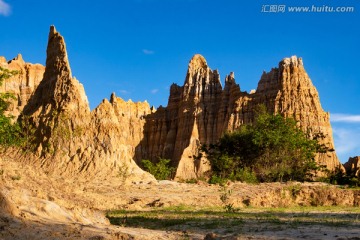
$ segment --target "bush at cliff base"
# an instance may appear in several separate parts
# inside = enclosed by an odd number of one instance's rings
[[[15,97],[10,93],[0,93],[0,145],[2,146],[6,146],[19,145],[21,141],[20,134],[21,131],[19,126],[17,123],[13,123],[12,118],[12,116],[7,116],[5,113],[8,108],[9,108],[10,104],[10,100],[15,99]],[[4,80],[9,78],[12,76],[17,74],[17,71],[11,71],[7,69],[0,67],[0,86],[2,85]]]
[[[202,151],[206,153],[211,164],[212,170],[212,176],[210,181],[215,182],[225,179],[249,182],[299,181],[304,181],[312,179],[314,171],[319,170],[314,158],[321,147],[316,139],[310,139],[307,134],[297,127],[296,123],[293,119],[267,113],[265,107],[259,107],[253,124],[243,125],[237,130],[231,133],[226,133],[215,145],[203,146]]]
[[[170,164],[170,160],[168,159],[163,159],[161,157],[157,163],[154,163],[148,160],[142,160],[142,164],[143,164],[145,170],[152,174],[157,180],[164,180],[171,179],[173,174],[175,170],[176,169],[172,167],[168,164]]]

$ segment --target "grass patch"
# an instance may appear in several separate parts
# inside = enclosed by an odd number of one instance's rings
[[[108,217],[110,221],[111,224],[123,226],[134,227],[142,227],[152,229],[165,229],[173,226],[187,224],[185,223],[191,219],[183,219],[179,218],[167,219],[160,218],[148,216],[133,216],[129,217],[125,216],[119,217],[120,216],[114,217]]]
[[[196,209],[190,206],[180,205],[160,209],[144,211],[134,211],[122,210],[110,211],[106,214],[112,224],[130,227],[137,227],[160,230],[195,231],[208,231],[216,229],[220,229],[224,232],[241,232],[245,226],[267,226],[264,228],[258,227],[254,228],[256,231],[267,230],[271,229],[277,231],[289,228],[295,228],[315,225],[320,226],[343,227],[351,225],[360,225],[360,209],[353,207],[303,207],[281,208],[245,208],[238,212],[227,212],[222,208]]]

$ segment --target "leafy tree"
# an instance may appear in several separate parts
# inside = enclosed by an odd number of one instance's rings
[[[10,101],[13,99],[16,99],[14,95],[10,93],[0,93],[0,145],[4,146],[19,145],[21,141],[20,134],[20,128],[18,124],[12,122],[13,116],[7,116],[5,113],[8,109],[10,105]],[[17,71],[13,71],[0,67],[0,86],[2,86],[3,81],[19,73]]]
[[[147,171],[153,175],[157,180],[162,180],[171,179],[175,169],[174,168],[169,166],[170,160],[168,159],[164,159],[160,158],[159,160],[160,161],[155,164],[148,160],[142,160],[142,163],[146,171]]]
[[[14,99],[15,99],[15,96],[13,94],[9,93],[0,93],[0,115],[3,116],[5,111],[7,110],[10,104],[9,100]],[[11,70],[0,67],[0,85],[1,87],[4,81],[5,80],[18,73],[17,71],[11,71]]]
[[[256,182],[256,179],[261,182],[284,181],[295,180],[302,181],[312,178],[311,174],[317,167],[314,158],[317,151],[320,147],[316,139],[309,139],[307,135],[300,129],[296,126],[296,122],[290,118],[284,118],[280,115],[275,115],[267,113],[264,107],[260,107],[257,112],[254,124],[241,126],[239,129],[232,133],[227,133],[219,140],[217,144],[209,146],[204,146],[202,150],[206,153],[211,164],[213,176],[234,180],[238,180],[250,182]]]

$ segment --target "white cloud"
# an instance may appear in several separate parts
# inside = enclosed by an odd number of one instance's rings
[[[11,13],[11,6],[7,3],[2,0],[0,0],[0,15],[7,16],[9,16]]]
[[[360,115],[341,114],[338,114],[334,113],[336,114],[331,114],[330,117],[331,122],[338,122],[355,123],[360,123]]]
[[[334,138],[337,143],[336,151],[340,154],[348,152],[355,149],[360,146],[360,142],[359,142],[354,139],[358,139],[359,136],[360,138],[360,131],[358,132],[355,131],[351,129],[341,128],[335,127],[333,128]]]
[[[156,94],[159,90],[160,89],[152,89],[151,92],[152,94]]]
[[[343,162],[348,160],[349,157],[354,157],[352,156],[360,155],[360,126],[355,127],[353,126],[343,125],[339,126],[333,126],[333,132],[335,147],[335,149],[339,157]]]
[[[153,50],[143,49],[142,52],[146,55],[151,55],[155,53]]]
[[[342,162],[346,162],[349,157],[360,155],[360,115],[350,114],[345,114],[335,113],[330,115],[330,121],[332,122],[334,141],[335,145],[335,149],[339,157]]]
[[[126,90],[121,89],[120,91],[119,89],[119,93],[125,95],[129,94],[130,92]]]

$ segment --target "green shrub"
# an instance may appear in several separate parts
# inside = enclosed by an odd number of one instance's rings
[[[31,122],[31,120],[29,116],[22,115],[20,120],[19,123],[21,131],[21,146],[24,150],[25,151],[35,151],[36,147],[35,141],[36,139],[35,135],[36,129]]]
[[[126,163],[122,163],[119,165],[118,172],[118,177],[123,181],[121,182],[125,182],[130,175],[129,167]]]
[[[236,171],[236,175],[234,177],[230,177],[231,180],[234,180],[249,183],[258,183],[258,180],[256,174],[248,168],[241,168],[243,169],[239,169]]]
[[[212,175],[211,182],[222,182],[219,178],[249,182],[258,182],[289,181],[293,180],[302,181],[308,180],[312,178],[312,173],[319,168],[314,159],[316,152],[322,149],[316,139],[311,139],[300,129],[296,126],[296,122],[292,119],[267,113],[264,107],[260,107],[257,113],[254,123],[250,125],[244,125],[232,133],[227,133],[219,140],[217,144],[203,147],[202,151],[206,153],[210,162],[212,169]]]
[[[157,180],[162,180],[171,179],[173,174],[176,168],[170,167],[170,160],[168,159],[164,159],[160,158],[158,162],[155,164],[148,160],[142,160],[142,164],[143,164],[145,170],[152,174]]]
[[[235,208],[234,209],[234,204],[230,202],[230,198],[233,193],[234,192],[230,189],[228,189],[226,185],[223,185],[220,190],[220,200],[222,203],[223,207],[226,212],[237,212],[241,209]]]
[[[195,178],[190,178],[192,179],[188,179],[184,182],[190,184],[195,184],[199,181]]]
[[[16,123],[12,123],[11,117],[6,117],[8,116],[1,115],[0,118],[0,145],[7,147],[12,146],[17,146],[21,145],[22,141],[21,136],[21,130],[20,126]]]
[[[215,174],[213,174],[210,179],[209,182],[211,184],[215,184],[224,185],[226,183],[227,179],[223,177],[218,176]]]
[[[327,176],[323,177],[320,181],[332,184],[339,185],[347,185],[350,187],[356,187],[360,186],[360,175],[358,176],[356,176],[356,171],[352,172],[347,172],[343,171],[339,166],[332,171],[327,170]]]
[[[13,116],[9,116],[4,113],[8,110],[11,100],[16,99],[14,95],[10,93],[0,93],[0,145],[7,147],[16,145],[17,146],[21,145],[22,141],[21,134],[21,129],[18,123],[13,123]],[[0,67],[0,86],[2,85],[3,81],[19,73],[17,71],[13,71]]]

